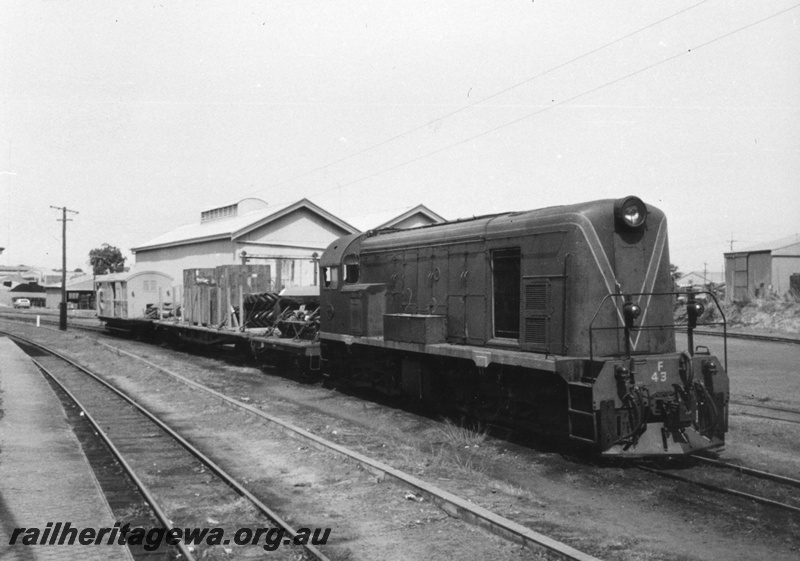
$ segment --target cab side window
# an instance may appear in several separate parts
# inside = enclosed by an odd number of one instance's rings
[[[339,275],[339,271],[338,267],[321,267],[321,275],[323,288],[328,289],[337,289],[339,281],[338,279]]]
[[[345,257],[344,262],[344,284],[354,284],[359,282],[360,268],[358,260],[358,256],[352,254]]]

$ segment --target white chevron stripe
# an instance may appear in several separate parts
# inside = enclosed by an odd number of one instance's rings
[[[652,293],[654,288],[663,253],[666,246],[667,233],[666,222],[666,218],[663,217],[659,225],[654,246],[651,257],[642,287],[639,292],[646,293]],[[640,326],[644,326],[647,313],[652,296],[648,294],[644,306],[641,306],[642,310],[642,314],[640,322]],[[632,343],[632,347],[635,351],[638,344],[641,331],[638,331],[635,339]],[[642,297],[641,294],[636,301],[640,305]]]

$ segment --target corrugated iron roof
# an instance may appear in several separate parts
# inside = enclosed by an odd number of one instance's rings
[[[126,272],[106,274],[95,277],[95,282],[126,282],[139,275],[155,275],[164,277],[170,280],[174,280],[171,275],[169,275],[160,271],[150,270],[138,270],[134,269]]]
[[[66,284],[67,290],[79,291],[84,290],[88,291],[94,289],[94,277],[89,274],[67,279]],[[56,282],[44,284],[45,288],[60,288],[61,284],[60,280]]]
[[[789,248],[794,245],[798,245],[798,251],[790,254],[800,255],[800,234],[795,234],[795,235],[761,243],[734,251],[726,252],[725,255],[746,253],[767,252],[775,252]]]
[[[264,209],[254,211],[241,215],[217,219],[185,225],[172,230],[137,247],[130,249],[135,253],[142,250],[222,239],[233,239],[256,228],[264,225],[301,208],[306,208],[312,211],[345,230],[353,233],[358,232],[354,227],[343,221],[306,199],[303,199],[294,203],[280,206],[269,206]]]

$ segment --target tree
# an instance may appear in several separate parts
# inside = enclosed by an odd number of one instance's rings
[[[89,262],[92,267],[94,275],[101,275],[111,273],[123,272],[125,268],[124,266],[126,258],[122,254],[119,248],[103,243],[101,247],[91,250],[89,254]]]

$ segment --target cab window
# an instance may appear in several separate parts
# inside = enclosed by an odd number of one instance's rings
[[[339,271],[338,267],[321,267],[321,273],[323,288],[330,289],[338,289],[338,283]]]
[[[354,284],[359,282],[360,269],[357,255],[352,254],[345,257],[344,262],[344,284]]]

